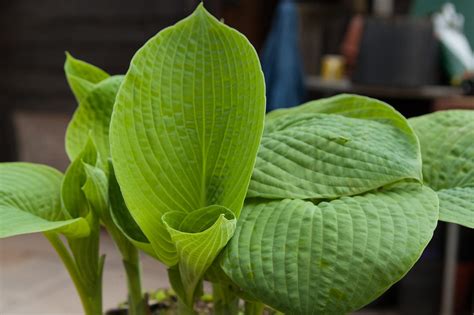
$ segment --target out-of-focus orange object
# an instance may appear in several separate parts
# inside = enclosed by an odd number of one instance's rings
[[[353,16],[349,24],[343,40],[341,47],[341,51],[346,60],[347,70],[347,74],[350,76],[355,66],[357,59],[359,51],[361,38],[362,38],[364,26],[364,17],[360,14],[356,14],[358,15]]]
[[[339,80],[343,78],[344,74],[345,62],[345,58],[340,55],[326,55],[322,57],[321,75],[324,80]]]

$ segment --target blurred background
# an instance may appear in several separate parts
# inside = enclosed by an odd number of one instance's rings
[[[267,84],[267,110],[298,105],[305,101],[342,93],[356,93],[384,100],[408,117],[448,108],[474,108],[474,1],[416,0],[313,0],[301,1],[279,0],[205,0],[204,4],[214,15],[246,35],[259,53]],[[66,126],[77,105],[67,85],[63,71],[66,50],[76,57],[101,67],[111,74],[125,73],[135,51],[156,32],[188,15],[199,1],[193,0],[41,0],[0,1],[0,60],[2,73],[0,80],[0,161],[28,161],[49,164],[63,171],[69,163],[63,148]],[[433,239],[420,260],[405,278],[362,312],[373,314],[474,314],[474,231],[463,228],[453,228],[440,223]],[[0,314],[72,314],[76,304],[70,304],[75,294],[61,265],[39,234],[0,241]],[[112,268],[106,276],[105,303],[109,308],[125,297],[125,288],[120,285],[121,274]],[[145,260],[145,284],[149,290],[167,284],[164,269]],[[56,300],[64,298],[64,309],[47,299],[53,287],[57,289]],[[51,278],[47,285],[41,284],[44,274]],[[112,245],[106,238],[104,247]]]

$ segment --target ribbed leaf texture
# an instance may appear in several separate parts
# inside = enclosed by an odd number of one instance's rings
[[[268,122],[265,129],[247,197],[319,199],[333,198],[361,193],[407,178],[417,178],[421,181],[421,164],[415,136],[399,128],[376,119],[353,118],[335,114],[303,113],[297,112],[274,119]],[[386,109],[387,106],[376,104]]]
[[[60,232],[71,238],[83,237],[88,235],[90,231],[87,222],[82,218],[73,218],[65,214],[61,208],[60,189],[63,176],[60,172],[50,167],[42,165],[29,163],[15,162],[13,163],[0,163],[0,238],[29,233],[53,231]]]
[[[449,111],[442,111],[410,119],[410,122],[414,128],[420,140],[423,163],[423,172],[425,183],[438,192],[440,203],[440,220],[459,224],[467,227],[474,228],[474,110],[451,110]]]
[[[165,29],[153,38],[135,55],[118,94],[111,125],[111,146],[114,168],[126,202],[132,215],[151,243],[158,257],[170,267],[178,262],[178,254],[168,231],[160,218],[169,211],[191,212],[213,204],[225,207],[238,215],[242,206],[263,127],[264,105],[264,82],[256,53],[245,37],[214,18],[200,5],[192,15],[172,27]]]
[[[170,267],[185,259],[184,252],[180,251],[162,220],[164,214],[173,211],[188,213],[213,205],[229,209],[237,217],[241,210],[249,183],[263,127],[265,104],[264,80],[256,52],[244,36],[215,19],[200,4],[193,14],[173,26],[163,30],[145,44],[133,58],[117,96],[110,129],[111,153],[116,176],[130,213],[149,241],[160,260]],[[181,279],[189,273],[182,268],[193,268],[201,270],[201,261],[195,261],[196,266],[180,265]],[[214,260],[217,250],[213,249],[205,261]],[[212,231],[218,235],[223,226]],[[209,234],[209,241],[215,237]]]
[[[322,202],[316,205],[308,201],[287,199],[276,201],[251,201],[245,206],[237,225],[237,229],[224,255],[223,264],[224,271],[242,288],[267,304],[287,314],[343,314],[360,308],[375,299],[409,270],[416,261],[431,238],[437,222],[438,202],[435,191],[417,184],[410,184],[353,197],[344,197],[328,202]]]
[[[431,238],[438,219],[438,197],[430,188],[422,186],[422,166],[418,140],[406,119],[387,104],[370,98],[353,95],[343,95],[312,102],[291,109],[279,110],[268,115],[260,148],[247,199],[234,236],[222,254],[220,264],[227,276],[247,294],[287,314],[343,314],[358,309],[374,300],[408,271],[416,261]]]

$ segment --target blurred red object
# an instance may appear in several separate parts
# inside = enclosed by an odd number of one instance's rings
[[[349,24],[342,43],[341,48],[342,55],[345,57],[347,74],[349,77],[352,73],[356,63],[359,52],[361,38],[362,38],[364,26],[364,18],[362,14],[358,14],[353,16]]]

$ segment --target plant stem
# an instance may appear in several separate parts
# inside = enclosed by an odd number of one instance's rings
[[[178,297],[177,310],[178,310],[177,314],[182,315],[196,315],[197,313],[193,308],[188,306],[183,300]]]
[[[76,265],[74,260],[62,241],[59,237],[58,234],[53,232],[54,233],[44,233],[45,237],[47,238],[54,248],[58,254],[66,268],[74,284],[79,296],[86,315],[96,315],[102,313],[101,296],[97,297],[90,297],[87,290],[84,286],[80,279]]]
[[[113,223],[109,224],[106,224],[106,228],[116,245],[122,256],[122,260],[126,274],[128,291],[128,300],[129,304],[128,311],[129,315],[147,315],[147,304],[142,292],[141,277],[141,266],[139,252],[137,248],[129,241]]]
[[[263,313],[265,306],[263,303],[259,302],[255,302],[245,301],[245,306],[244,315],[259,315],[263,314]]]
[[[213,290],[214,310],[214,315],[234,315],[238,314],[239,310],[238,306],[239,302],[239,298],[232,290],[232,288],[224,284],[213,283],[212,286]]]
[[[129,295],[129,315],[145,315],[147,306],[144,297],[142,293],[141,278],[141,269],[138,250],[135,249],[136,253],[136,258],[129,260],[123,260],[123,264],[126,272],[127,278],[128,293]]]

